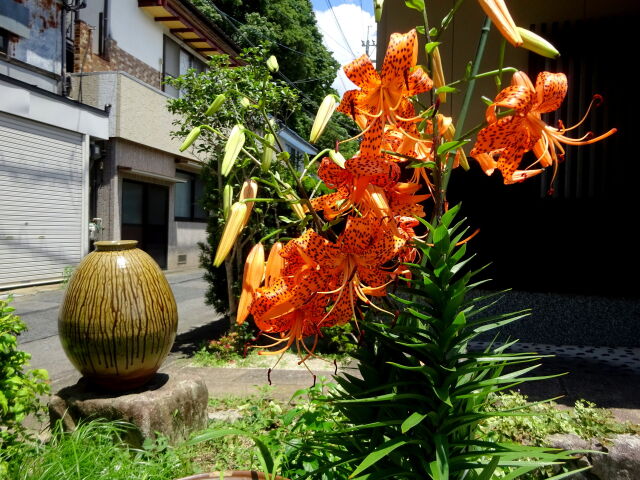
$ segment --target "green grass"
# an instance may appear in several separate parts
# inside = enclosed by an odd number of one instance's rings
[[[8,480],[92,480],[100,478],[112,480],[170,480],[200,472],[240,469],[259,469],[260,465],[254,441],[247,436],[229,435],[195,444],[172,447],[161,436],[156,442],[147,442],[142,449],[133,449],[121,440],[131,426],[125,423],[96,420],[82,424],[74,433],[65,433],[56,427],[49,442],[26,444],[9,462]],[[271,387],[264,387],[258,394],[250,396],[232,396],[210,399],[208,408],[210,413],[222,413],[225,418],[211,421],[208,431],[235,429],[261,439],[269,448],[273,456],[283,455],[284,466],[281,472],[293,479],[306,477],[304,462],[314,461],[311,457],[297,454],[293,446],[302,444],[317,431],[325,431],[332,428],[336,413],[329,404],[313,401],[328,385],[321,382],[287,404],[272,399]],[[512,408],[524,406],[526,411],[539,415],[524,417],[500,417],[492,419],[484,425],[484,434],[499,441],[512,441],[534,445],[544,445],[546,437],[555,433],[573,433],[584,438],[595,438],[605,443],[613,434],[626,433],[640,434],[640,426],[615,421],[611,412],[584,401],[577,402],[575,408],[568,410],[558,410],[554,404],[530,405],[525,396],[515,393],[494,395],[492,408]],[[536,472],[525,478],[530,479],[546,479],[546,473]]]
[[[73,433],[63,433],[59,427],[55,427],[50,441],[44,444],[25,445],[20,454],[10,460],[7,475],[8,480],[93,480],[102,478],[112,480],[142,480],[173,479],[188,475],[194,471],[190,461],[184,453],[169,447],[163,439],[153,442],[148,442],[143,449],[137,450],[131,448],[120,439],[131,426],[125,423],[95,420],[80,425]]]

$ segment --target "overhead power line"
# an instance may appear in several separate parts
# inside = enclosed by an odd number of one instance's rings
[[[280,77],[288,84],[293,88],[300,92],[301,97],[307,101],[313,108],[318,109],[320,105],[312,99],[307,96],[300,88],[285,75],[279,70],[276,74]],[[229,22],[232,27],[245,38],[245,39],[251,46],[256,47],[256,46],[233,22]],[[221,10],[210,0],[209,0],[209,4],[219,13],[225,17],[232,18]],[[302,106],[302,110],[313,118],[315,117],[315,113],[310,112],[303,107]],[[233,19],[240,24],[243,22]]]
[[[336,22],[336,24],[343,39],[350,52],[353,56],[353,58],[356,58],[357,56],[353,51],[349,43],[337,17],[334,10],[330,0],[326,0],[327,4],[329,7]]]

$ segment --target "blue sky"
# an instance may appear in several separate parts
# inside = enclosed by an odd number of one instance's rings
[[[372,0],[311,0],[320,32],[323,36],[325,46],[331,51],[335,59],[343,65],[366,52],[363,42],[367,40],[367,32],[370,42],[376,39],[376,25],[373,15],[373,7]],[[354,87],[340,69],[333,86],[341,93]],[[370,46],[369,55],[375,60],[375,46]]]

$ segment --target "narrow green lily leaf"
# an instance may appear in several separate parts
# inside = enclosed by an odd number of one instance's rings
[[[490,480],[493,478],[493,474],[497,467],[501,458],[497,456],[492,458],[490,462],[485,467],[477,478],[477,480]]]
[[[436,448],[436,464],[439,474],[439,478],[445,480],[449,480],[449,470],[448,447],[446,437],[437,433],[434,437],[434,441]]]
[[[351,474],[348,478],[352,478],[376,463],[396,449],[408,443],[403,437],[400,437],[386,442],[378,449],[368,455],[365,458]]]
[[[418,412],[414,412],[402,423],[401,427],[401,431],[403,434],[423,421],[427,416],[427,414],[422,414]]]
[[[419,11],[422,12],[424,8],[424,0],[405,0],[405,5],[408,7]]]
[[[454,87],[443,85],[435,90],[436,95],[437,94],[444,93],[456,93],[460,91]],[[438,42],[433,42],[436,43]]]
[[[437,150],[438,155],[442,155],[450,151],[455,150],[461,147],[470,142],[470,140],[460,140],[456,141],[446,142],[439,146]]]
[[[559,480],[575,475],[576,473],[584,471],[589,469],[593,467],[589,466],[588,466],[582,468],[573,470],[569,472],[562,473],[549,478],[546,480]]]
[[[441,44],[441,42],[430,42],[425,45],[425,50],[427,54],[431,54],[435,48]]]
[[[448,227],[451,223],[460,210],[461,206],[459,204],[451,208],[443,215],[441,220],[442,224]],[[447,144],[442,144],[441,147],[445,145]],[[457,143],[455,142],[448,142],[451,143]]]
[[[207,431],[189,440],[185,445],[194,445],[206,441],[231,435],[243,436],[252,440],[258,448],[260,460],[267,472],[273,471],[274,462],[269,449],[259,437],[239,429],[224,429],[220,430],[213,430]]]

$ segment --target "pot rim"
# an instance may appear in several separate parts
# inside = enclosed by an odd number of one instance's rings
[[[93,243],[97,251],[116,251],[132,249],[136,248],[138,244],[138,240],[113,240],[109,241],[97,241]]]

